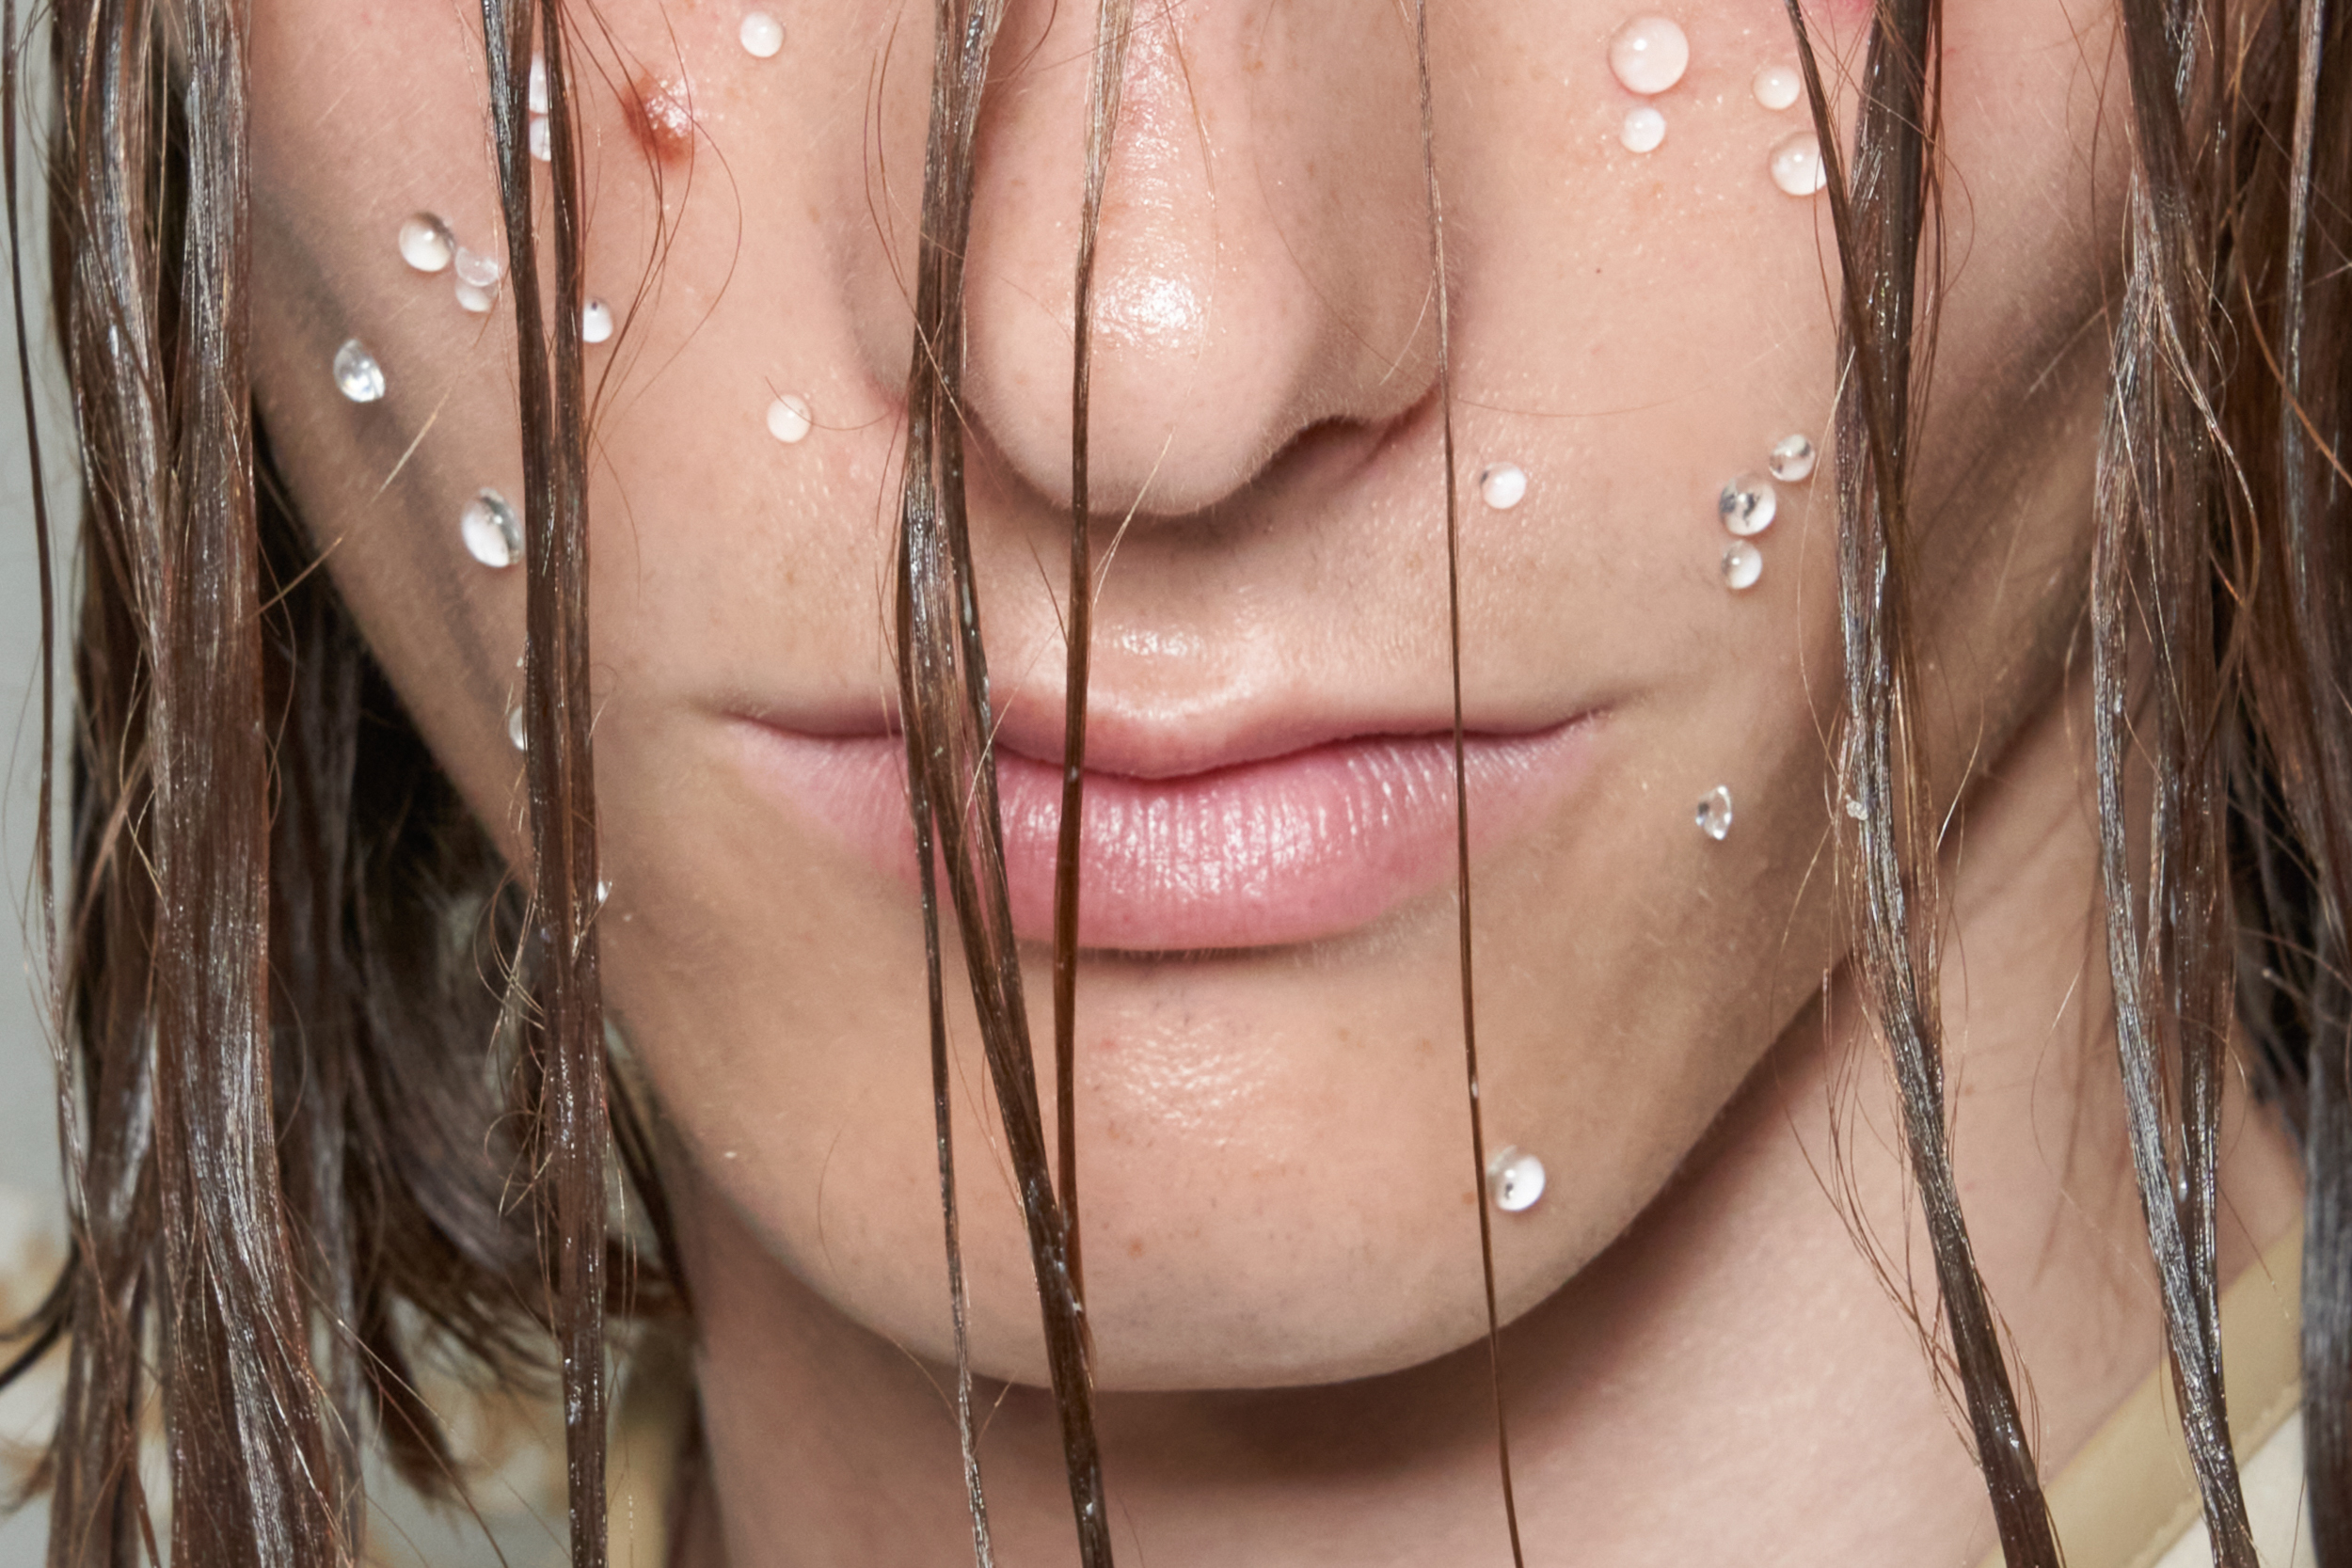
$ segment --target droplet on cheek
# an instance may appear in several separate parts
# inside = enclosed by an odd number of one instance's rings
[[[1620,142],[1628,150],[1637,153],[1646,153],[1656,150],[1664,141],[1666,123],[1661,112],[1645,103],[1629,111],[1620,126]]]
[[[1758,70],[1753,78],[1752,89],[1756,102],[1765,109],[1776,112],[1785,110],[1795,104],[1803,91],[1802,78],[1797,71],[1788,66],[1769,65]]]
[[[1811,131],[1793,133],[1772,148],[1769,162],[1771,177],[1780,190],[1792,197],[1809,197],[1823,189],[1827,182],[1827,170],[1815,136]]]
[[[1629,22],[1611,39],[1609,58],[1613,72],[1627,90],[1648,97],[1664,92],[1680,81],[1690,62],[1689,43],[1683,29],[1670,18],[1644,15]]]
[[[622,106],[631,133],[646,155],[663,167],[683,167],[691,161],[696,131],[689,82],[641,74],[631,79]]]

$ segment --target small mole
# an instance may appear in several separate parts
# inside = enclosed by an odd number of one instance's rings
[[[1127,1255],[1131,1258],[1141,1258],[1145,1252],[1145,1243],[1139,1238],[1130,1240],[1127,1245]]]
[[[681,167],[691,162],[696,132],[690,85],[687,81],[642,73],[631,78],[621,106],[631,134],[646,155],[663,167]]]

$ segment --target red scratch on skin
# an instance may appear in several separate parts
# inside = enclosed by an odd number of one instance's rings
[[[691,161],[698,128],[692,107],[691,84],[684,77],[669,78],[643,72],[630,80],[622,106],[631,134],[647,156],[665,167],[682,167]]]

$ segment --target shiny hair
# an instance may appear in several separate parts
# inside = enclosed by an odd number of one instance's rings
[[[37,903],[53,966],[70,1258],[0,1382],[60,1352],[65,1395],[40,1480],[50,1489],[52,1568],[130,1563],[156,1547],[135,1457],[138,1413],[160,1405],[169,1463],[174,1560],[322,1568],[358,1555],[363,1433],[413,1482],[454,1484],[449,1446],[410,1370],[428,1338],[525,1379],[552,1358],[564,1398],[572,1561],[599,1565],[612,1314],[690,1310],[641,1110],[612,1070],[598,990],[585,451],[579,335],[581,196],[561,0],[483,0],[524,452],[529,861],[518,889],[383,679],[271,471],[248,358],[247,84],[238,0],[55,0],[49,256],[82,475],[69,882]],[[2352,1568],[2352,7],[2344,0],[2117,0],[2130,100],[2122,293],[2108,312],[2112,347],[2087,608],[2107,946],[2133,1156],[2160,1284],[2173,1377],[2217,1561],[2256,1568],[2230,1441],[2218,1348],[2216,1124],[2234,1021],[2249,1044],[2243,1066],[2299,1140],[2307,1166],[2303,1343],[2307,1497],[2322,1568]],[[1915,453],[1939,269],[1939,0],[1878,0],[1843,150],[1798,0],[1787,1],[1827,172],[1840,289],[1836,463],[1843,711],[1831,743],[1848,931],[1870,1019],[1894,1065],[1954,1370],[2012,1568],[2060,1561],[1946,1148],[1936,880],[1941,820],[1930,800],[1916,722]],[[900,505],[895,630],[919,863],[946,1260],[976,1550],[989,1559],[958,1253],[936,848],[961,940],[1039,1284],[1082,1561],[1111,1559],[1089,1376],[1071,1077],[1078,888],[1074,852],[1086,730],[1089,284],[1130,0],[1098,0],[1078,258],[1067,747],[1054,955],[1058,1161],[1049,1158],[1012,933],[987,737],[992,733],[956,414],[974,138],[1003,0],[938,0]],[[42,844],[48,845],[59,640],[36,430],[33,522],[42,577]],[[527,65],[535,44],[548,72],[551,153],[546,271],[526,145]],[[1413,0],[1432,261],[1444,278],[1444,194],[1438,188],[1423,0]],[[0,0],[11,256],[23,103],[14,0]],[[1459,921],[1471,1154],[1481,1164],[1466,851]],[[1438,290],[1450,585],[1456,498],[1444,290]],[[636,1193],[648,1244],[615,1234],[609,1202],[616,1164]],[[2125,808],[2127,757],[2153,771],[2143,845]],[[975,813],[936,809],[978,781]]]

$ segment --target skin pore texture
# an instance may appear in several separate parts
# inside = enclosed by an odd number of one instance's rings
[[[1472,772],[1479,1024],[1487,1143],[1537,1153],[1544,1199],[1494,1237],[1519,1502],[1532,1560],[1625,1563],[1734,1547],[1754,1562],[1967,1561],[1990,1544],[1989,1510],[1912,1322],[1856,1243],[1872,1237],[1893,1277],[1932,1278],[1911,1254],[1890,1092],[1846,990],[1827,829],[1836,599],[1828,457],[1783,491],[1760,583],[1727,592],[1715,497],[1791,431],[1822,440],[1834,391],[1827,209],[1766,174],[1802,112],[1760,107],[1748,88],[1794,59],[1771,0],[1714,0],[1672,12],[1691,39],[1667,133],[1639,156],[1607,46],[1621,0],[1440,0],[1429,17],[1461,465],[1466,721],[1476,747],[1525,767]],[[1089,752],[1101,800],[1195,826],[1167,842],[1104,841],[1078,992],[1078,1123],[1100,1408],[1116,1542],[1153,1565],[1449,1560],[1504,1550],[1483,1331],[1450,868],[1392,786],[1450,724],[1436,339],[1409,14],[1355,0],[1199,0],[1139,8],[1096,273],[1091,498],[1100,520]],[[856,0],[783,11],[784,48],[759,60],[738,45],[740,10],[714,0],[609,0],[576,15],[592,292],[623,329],[588,351],[607,999],[661,1110],[665,1175],[696,1304],[711,1483],[694,1498],[693,1564],[943,1563],[970,1550],[949,1408],[949,1352],[912,855],[877,824],[898,809],[889,742],[892,536],[931,25],[923,8]],[[1984,1272],[2031,1386],[2045,1473],[2157,1362],[2157,1318],[2114,1086],[2079,649],[2122,110],[2105,12],[2058,0],[1980,0],[1946,19],[1948,283],[1918,488],[1924,720],[1939,799],[1958,801],[1944,862],[1957,1165]],[[476,13],[459,0],[256,0],[253,48],[257,385],[278,463],[375,653],[480,815],[524,861],[520,758],[505,736],[521,648],[522,575],[478,564],[456,520],[483,486],[520,498],[507,300],[488,316],[403,262],[394,235],[420,210],[502,255]],[[976,555],[1011,808],[1059,752],[1073,271],[1091,16],[1087,8],[1017,0],[983,116],[966,355]],[[1008,1563],[1066,1560],[1070,1520],[1019,1222],[967,1005],[952,1014],[975,1364],[992,1407],[981,1462]],[[2293,1222],[2294,1161],[2243,1097],[2225,1117],[2225,1278]],[[1327,773],[1369,780],[1375,810],[1268,852],[1221,801],[1336,800]],[[362,338],[385,369],[382,401],[335,395],[330,360]],[[1475,475],[1509,461],[1531,478],[1506,512],[1476,500]],[[1863,20],[1836,8],[1815,19],[1836,78]],[[1718,784],[1738,806],[1721,843],[1692,823]],[[774,439],[771,401],[806,400],[805,440]],[[1218,912],[1265,872],[1262,924]],[[1049,1038],[1042,946],[1029,966],[1036,1033]]]

